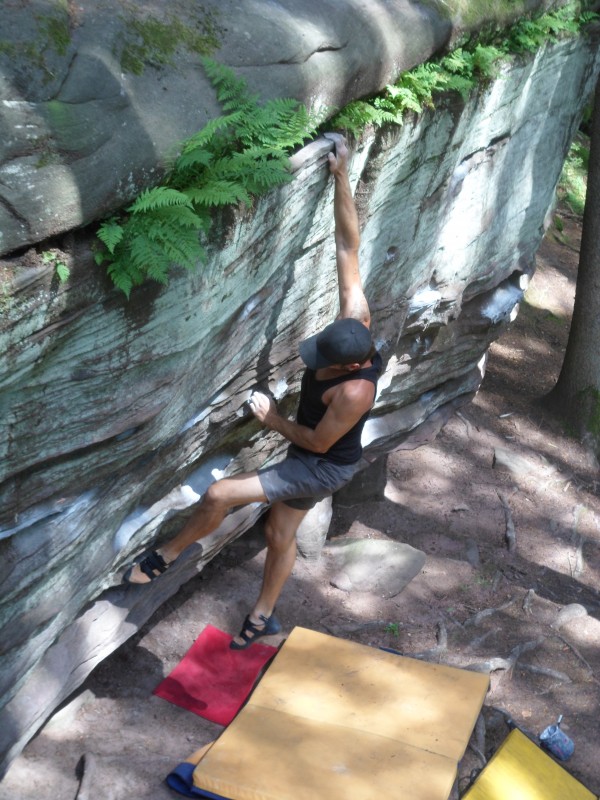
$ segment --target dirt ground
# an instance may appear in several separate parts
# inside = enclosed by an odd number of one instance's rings
[[[437,662],[491,670],[491,685],[482,716],[461,764],[453,796],[458,796],[508,733],[510,720],[534,737],[564,714],[563,728],[575,742],[575,752],[564,767],[596,794],[600,793],[600,742],[598,723],[600,692],[600,510],[598,465],[539,402],[557,378],[567,338],[576,274],[579,231],[577,220],[562,212],[564,231],[550,231],[540,251],[537,270],[518,317],[507,334],[492,346],[485,381],[474,402],[449,422],[434,443],[413,451],[388,456],[385,494],[355,507],[335,506],[331,536],[383,538],[409,543],[427,555],[425,568],[402,593],[388,600],[368,593],[345,593],[329,584],[330,570],[325,555],[317,563],[299,560],[278,607],[284,634],[266,641],[276,645],[296,624],[371,645],[388,647]],[[219,735],[221,728],[150,694],[154,687],[175,667],[207,623],[235,634],[257,591],[264,555],[260,529],[254,529],[227,549],[159,611],[140,632],[102,663],[65,707],[55,715],[18,758],[0,786],[0,800],[120,800],[131,795],[161,799],[176,796],[162,783],[166,773],[189,753]]]

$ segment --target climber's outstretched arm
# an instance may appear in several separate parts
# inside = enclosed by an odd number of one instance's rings
[[[325,137],[334,142],[334,151],[328,155],[330,171],[335,180],[334,207],[336,254],[340,303],[340,311],[339,318],[351,317],[359,320],[369,328],[370,322],[370,312],[363,289],[359,269],[358,253],[360,238],[357,213],[349,181],[347,167],[348,152],[344,138],[341,134],[327,133]]]

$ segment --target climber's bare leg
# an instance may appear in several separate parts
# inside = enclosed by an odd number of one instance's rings
[[[254,502],[266,502],[267,500],[256,471],[220,480],[210,485],[206,491],[201,502],[180,532],[172,539],[156,551],[167,565],[173,561],[191,544],[203,538],[215,530],[222,522],[230,508]],[[146,584],[152,580],[136,564],[127,575],[127,583]]]
[[[273,613],[276,604],[284,585],[291,573],[295,562],[296,554],[296,532],[308,510],[295,509],[282,502],[275,502],[268,515],[265,525],[265,532],[267,544],[267,552],[263,575],[262,587],[259,596],[253,609],[249,616],[252,623],[259,631],[266,625],[262,617],[268,619]],[[239,635],[233,640],[240,645],[244,644],[244,640]],[[259,632],[256,637],[260,636]]]

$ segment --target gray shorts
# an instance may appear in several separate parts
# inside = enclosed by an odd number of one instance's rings
[[[341,488],[352,479],[358,468],[358,462],[350,465],[338,464],[326,460],[323,456],[299,450],[291,445],[284,460],[272,466],[257,471],[264,492],[270,504],[282,502],[291,507],[301,510],[311,509],[321,500]]]

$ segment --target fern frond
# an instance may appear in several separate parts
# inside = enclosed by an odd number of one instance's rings
[[[134,286],[141,285],[145,279],[145,275],[131,260],[129,247],[123,249],[122,253],[108,266],[107,271],[115,286],[120,289],[129,297],[129,293]]]
[[[393,98],[398,109],[405,109],[414,111],[418,114],[422,112],[423,108],[416,95],[410,88],[399,86],[389,86],[387,88],[389,95]]]
[[[235,127],[243,117],[243,113],[239,110],[228,115],[224,115],[208,121],[204,127],[185,142],[182,149],[182,155],[190,152],[198,148],[203,148],[215,138],[216,134],[231,126]]]
[[[411,89],[422,104],[433,107],[432,95],[442,87],[444,82],[444,71],[440,65],[436,63],[429,63],[420,65],[410,71],[403,73],[396,85],[400,86],[404,86]]]
[[[556,39],[562,34],[576,34],[578,30],[578,24],[572,19],[564,19],[559,16],[555,17],[549,17],[546,23],[546,30]]]
[[[189,228],[193,230],[205,230],[207,219],[207,215],[200,215],[189,207],[185,206],[171,206],[154,210],[147,218],[149,223],[148,227],[152,226],[153,221],[159,224],[166,223],[173,225],[181,233],[184,228]],[[190,202],[190,206],[193,205],[189,197]]]
[[[377,124],[389,123],[394,124],[402,124],[403,107],[398,105],[395,101],[386,94],[373,100],[373,106],[378,112],[378,120]]]
[[[162,260],[156,259],[152,262],[161,271],[166,263],[166,270],[172,262],[190,269],[195,268],[204,254],[203,249],[198,246],[197,234],[192,231],[185,231],[165,225],[157,225],[148,231],[148,240],[158,245],[158,250],[162,255]]]
[[[307,110],[304,106],[294,99],[274,99],[256,110],[247,120],[247,129],[240,138],[248,146],[259,143],[267,147],[275,146],[281,149],[288,149],[302,143],[314,129]]]
[[[501,50],[494,46],[490,45],[485,45],[477,44],[473,52],[473,68],[484,77],[490,78],[496,76],[497,72],[497,64],[504,56]]]
[[[543,43],[545,39],[545,34],[542,28],[537,24],[529,20],[521,20],[511,29],[509,37],[507,41],[509,48],[519,52],[532,52],[538,49]]]
[[[197,187],[190,187],[185,193],[194,205],[207,206],[211,207],[229,204],[234,204],[240,201],[250,205],[250,198],[247,192],[243,186],[230,180],[221,180],[215,179],[206,185]]]
[[[363,130],[366,125],[371,124],[378,124],[381,116],[380,112],[366,101],[352,101],[334,117],[332,121],[332,126],[338,129],[346,130],[354,134],[356,134]]]
[[[258,95],[249,95],[245,80],[236,76],[230,68],[204,56],[201,60],[206,73],[216,91],[218,101],[224,110],[244,107],[248,108],[257,104]]]
[[[134,267],[142,274],[150,276],[154,279],[163,282],[160,276],[165,276],[167,272],[171,262],[164,249],[147,234],[139,234],[131,240],[129,249],[131,264]]]
[[[475,78],[457,75],[450,76],[446,87],[448,91],[454,91],[460,94],[464,101],[470,93],[477,82]]]
[[[240,152],[232,153],[231,158],[232,168],[237,172],[242,170],[251,169],[253,162],[268,158],[277,160],[281,162],[283,168],[287,169],[289,162],[288,156],[286,149],[275,146],[268,147],[259,145],[254,145],[246,148]]]
[[[70,270],[67,265],[62,262],[56,262],[56,272],[59,279],[60,283],[65,283],[68,279],[70,275]]]
[[[94,261],[97,266],[102,266],[106,261],[110,261],[108,252],[104,246],[100,247],[93,247],[93,255]]]
[[[244,184],[246,188],[250,193],[259,195],[263,194],[268,190],[275,187],[289,182],[293,180],[293,176],[289,171],[289,163],[286,158],[286,168],[283,168],[281,164],[274,160],[265,160],[256,161],[252,173],[244,176]]]
[[[114,253],[116,247],[123,237],[124,231],[123,227],[112,218],[102,223],[97,233],[98,238],[103,242],[110,254]]]
[[[581,13],[580,20],[581,24],[586,25],[592,22],[596,22],[600,19],[600,15],[594,12],[586,12]]]
[[[114,286],[125,294],[128,300],[134,284],[133,280],[126,267],[120,260],[115,260],[107,267],[107,272],[112,281]]]
[[[468,74],[472,72],[473,66],[473,58],[472,54],[465,52],[462,47],[457,49],[443,58],[441,62],[443,68],[452,73],[457,74],[466,73]]]
[[[189,200],[186,195],[176,189],[164,186],[159,186],[152,189],[143,191],[131,206],[127,210],[134,214],[147,211],[151,211],[159,208],[171,206],[186,206],[191,207]]]
[[[201,168],[207,166],[213,158],[213,153],[209,150],[199,146],[187,150],[180,155],[174,163],[172,173],[175,174],[187,171],[191,168]]]

